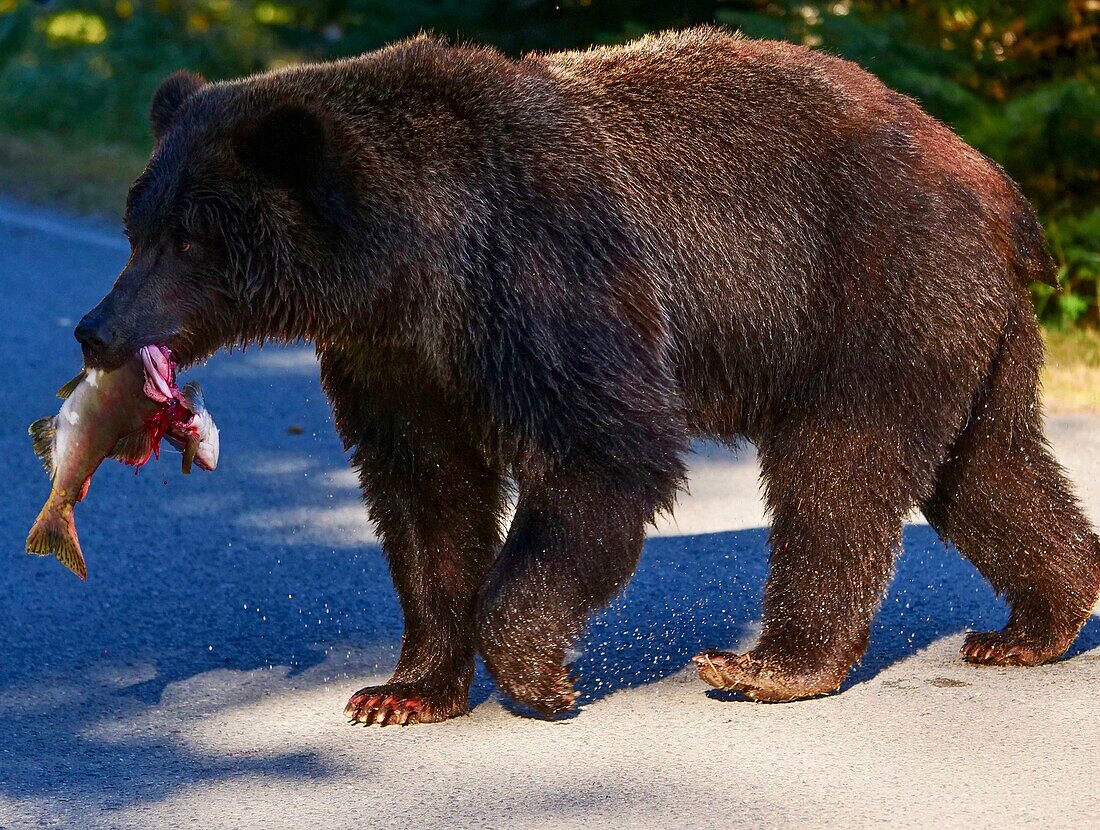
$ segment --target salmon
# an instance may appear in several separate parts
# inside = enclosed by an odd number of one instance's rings
[[[85,498],[92,476],[107,457],[140,469],[153,455],[158,457],[161,439],[184,452],[183,471],[188,474],[193,462],[210,471],[216,467],[220,448],[217,428],[207,411],[201,390],[193,381],[180,390],[175,384],[175,365],[167,348],[148,345],[120,368],[110,371],[87,368],[58,390],[64,403],[57,415],[33,422],[29,429],[35,451],[52,479],[52,489],[26,539],[26,552],[41,555],[53,555],[83,580],[88,574],[74,519],[74,505]]]

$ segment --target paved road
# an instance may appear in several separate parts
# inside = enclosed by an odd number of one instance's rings
[[[520,718],[501,705],[484,676],[477,681],[473,715],[438,726],[380,730],[348,727],[339,714],[350,691],[383,678],[396,659],[400,630],[397,603],[330,422],[311,352],[299,347],[221,356],[197,371],[222,430],[223,457],[218,472],[181,477],[175,456],[134,474],[115,464],[101,470],[77,516],[91,576],[83,585],[56,562],[23,555],[22,540],[49,487],[25,436],[26,423],[57,408],[53,391],[79,367],[72,322],[100,297],[126,257],[119,234],[0,201],[0,456],[2,465],[0,606],[0,827],[397,828],[871,826],[1100,826],[1097,780],[1100,763],[1100,620],[1093,619],[1067,661],[1035,670],[983,669],[962,664],[956,654],[965,628],[1001,624],[1006,612],[975,572],[919,522],[906,528],[904,554],[865,661],[837,697],[783,706],[756,705],[709,696],[685,666],[698,647],[732,645],[752,639],[766,564],[765,537],[752,457],[705,451],[694,459],[691,496],[647,544],[639,574],[621,599],[594,621],[580,664],[586,698],[579,716],[556,724]],[[1058,454],[1074,473],[1094,519],[1100,519],[1100,419],[1078,416],[1050,421]]]

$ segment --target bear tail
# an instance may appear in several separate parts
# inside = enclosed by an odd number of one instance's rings
[[[1012,263],[1017,275],[1025,282],[1038,281],[1055,288],[1059,287],[1056,264],[1047,247],[1043,229],[1031,205],[1019,190],[1013,185],[1016,208],[1013,214],[1010,241]]]

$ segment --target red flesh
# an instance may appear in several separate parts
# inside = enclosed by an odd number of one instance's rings
[[[194,434],[197,428],[193,425],[194,413],[188,406],[175,382],[176,363],[167,347],[152,345],[141,349],[141,356],[146,375],[144,390],[146,396],[161,405],[146,419],[146,427],[151,435],[150,452],[144,458],[134,462],[135,472],[146,463],[151,455],[159,459],[161,441],[167,436],[172,436],[185,444]]]

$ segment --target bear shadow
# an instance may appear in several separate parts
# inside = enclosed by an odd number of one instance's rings
[[[767,528],[647,540],[637,574],[616,601],[593,617],[576,667],[583,703],[592,703],[620,690],[655,682],[683,670],[693,656],[705,648],[748,650],[758,634],[763,588],[768,569]],[[1007,622],[1008,609],[976,569],[926,525],[908,524],[903,533],[903,547],[889,591],[874,622],[869,648],[860,663],[852,669],[841,690],[874,679],[879,673],[946,636],[960,635],[967,630],[998,630]],[[1100,618],[1092,616],[1067,654],[1068,659],[1100,646]]]

